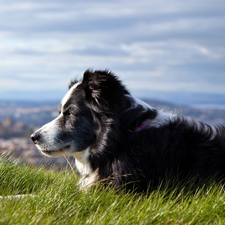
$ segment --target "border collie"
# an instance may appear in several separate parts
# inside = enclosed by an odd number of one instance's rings
[[[51,122],[45,125],[31,135],[32,140],[43,154],[49,156],[55,156],[70,155],[74,156],[76,160],[75,164],[81,176],[79,184],[80,188],[83,189],[91,186],[98,181],[104,182],[104,185],[111,185],[115,187],[125,186],[127,190],[146,191],[150,184],[154,185],[166,178],[167,172],[174,174],[178,173],[181,178],[192,178],[197,176],[204,178],[214,175],[223,180],[225,177],[225,127],[221,126],[217,126],[213,127],[203,123],[190,119],[186,119],[180,116],[165,112],[160,109],[156,109],[145,103],[133,97],[117,77],[112,73],[108,71],[95,71],[87,70],[80,81],[75,80],[70,83],[68,92],[62,100],[59,109],[59,116]]]

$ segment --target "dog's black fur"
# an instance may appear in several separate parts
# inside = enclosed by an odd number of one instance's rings
[[[77,86],[64,106],[60,106],[60,113],[68,108],[72,106],[74,110],[67,115],[64,112],[64,125],[61,124],[59,129],[61,133],[60,140],[69,139],[79,143],[77,149],[70,149],[69,153],[80,152],[88,148],[88,156],[84,164],[90,168],[89,174],[85,174],[86,178],[93,173],[97,174],[95,181],[104,181],[104,185],[110,185],[118,187],[125,185],[128,190],[146,191],[150,185],[156,185],[164,179],[168,173],[176,175],[179,174],[180,178],[192,178],[197,176],[204,178],[214,175],[224,182],[225,176],[225,127],[222,126],[212,127],[206,124],[189,119],[176,115],[170,115],[165,113],[161,116],[162,111],[137,103],[127,90],[113,73],[106,71],[95,71],[87,70],[84,74],[82,82],[74,81],[69,85],[70,90],[75,84]],[[46,136],[47,131],[40,130],[32,135],[32,139],[45,154],[48,147],[41,146],[45,139],[41,136]],[[153,123],[143,129],[137,130],[147,119]],[[82,135],[78,135],[76,130],[78,126]],[[68,130],[65,136],[64,130]],[[84,132],[86,128],[89,132]],[[64,151],[63,147],[60,151]]]

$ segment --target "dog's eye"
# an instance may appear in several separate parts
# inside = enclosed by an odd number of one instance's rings
[[[71,111],[67,110],[64,112],[63,113],[64,116],[68,116],[72,114],[69,112]]]

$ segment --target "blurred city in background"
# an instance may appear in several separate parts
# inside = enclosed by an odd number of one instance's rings
[[[81,78],[84,71],[89,68],[96,69],[107,69],[113,71],[124,83],[134,96],[143,99],[155,107],[162,107],[185,115],[194,117],[210,124],[225,124],[225,0],[192,0],[188,1],[170,0],[151,1],[147,0],[118,0],[114,1],[92,0],[83,1],[61,0],[2,0],[0,4],[0,118],[0,149],[1,153],[13,155],[32,164],[45,163],[67,164],[64,158],[52,159],[42,156],[29,139],[30,134],[39,127],[57,116],[57,105],[67,90],[69,81],[75,78]]]

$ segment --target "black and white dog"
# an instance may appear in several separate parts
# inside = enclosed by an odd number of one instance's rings
[[[167,172],[176,174],[179,172],[180,177],[188,177],[190,178],[198,176],[204,178],[214,175],[223,180],[225,179],[225,127],[221,126],[213,127],[209,125],[156,109],[141,101],[131,96],[130,94],[113,73],[106,71],[92,71],[88,70],[84,73],[82,81],[72,81],[69,86],[69,90],[63,99],[59,107],[59,116],[51,122],[45,125],[41,128],[31,135],[31,139],[42,153],[48,156],[54,156],[71,155],[76,158],[76,166],[81,175],[80,183],[79,184],[81,188],[91,187],[96,181],[104,181],[104,185],[111,185],[117,187],[126,184],[126,188],[133,190],[142,191],[148,190],[149,184],[155,184],[166,177]]]

